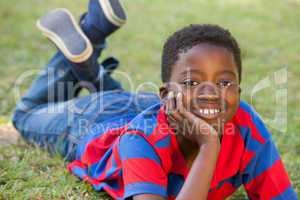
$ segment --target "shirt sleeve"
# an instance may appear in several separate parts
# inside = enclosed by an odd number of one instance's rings
[[[163,169],[161,163],[161,161],[151,144],[147,142],[145,138],[139,135],[135,134],[125,134],[120,137],[119,151],[122,164],[122,173],[124,184],[124,199],[140,194],[152,194],[161,196],[167,198],[167,175]]]
[[[243,183],[247,192],[249,198],[255,200],[270,200],[268,199],[277,200],[282,200],[287,199],[292,200],[297,199],[297,196],[291,185],[288,175],[281,160],[277,149],[270,135],[267,141],[263,144],[259,145],[252,145],[258,147],[255,151],[255,156],[251,160],[247,166],[243,174]]]

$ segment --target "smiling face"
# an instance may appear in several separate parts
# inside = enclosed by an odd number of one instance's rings
[[[181,92],[183,93],[184,105],[190,112],[203,119],[212,125],[219,124],[219,122],[226,122],[232,118],[238,108],[240,99],[239,82],[239,76],[232,52],[223,47],[213,45],[206,43],[201,43],[184,52],[179,54],[177,62],[172,66],[172,70],[169,82],[166,87],[161,87],[161,97],[165,96],[165,93],[172,91],[176,93]]]

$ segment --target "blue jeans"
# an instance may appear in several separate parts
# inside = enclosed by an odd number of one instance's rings
[[[32,144],[38,145],[52,153],[59,153],[67,160],[72,161],[75,157],[76,148],[81,139],[95,131],[100,131],[92,127],[99,127],[99,125],[105,124],[107,128],[124,125],[137,115],[151,105],[161,102],[156,94],[148,93],[142,93],[136,94],[124,91],[119,83],[111,77],[109,73],[98,73],[99,65],[97,60],[103,48],[99,47],[94,50],[93,54],[87,63],[76,64],[67,60],[61,52],[57,52],[46,67],[32,84],[26,95],[22,97],[16,107],[12,120],[15,127],[21,134],[25,140]],[[88,96],[76,97],[77,91],[83,85],[89,88],[92,93]]]

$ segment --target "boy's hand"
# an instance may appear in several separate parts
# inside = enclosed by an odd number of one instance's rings
[[[169,124],[177,133],[182,135],[186,138],[197,143],[200,147],[204,144],[220,144],[218,133],[213,127],[206,122],[189,111],[183,106],[183,97],[182,93],[174,94],[174,92],[170,92],[168,95],[167,100],[165,104],[165,109],[168,116]]]

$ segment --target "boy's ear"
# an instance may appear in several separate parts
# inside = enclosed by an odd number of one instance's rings
[[[161,99],[162,100],[166,98],[168,94],[169,90],[168,91],[168,87],[166,83],[164,83],[159,89],[159,95]]]

